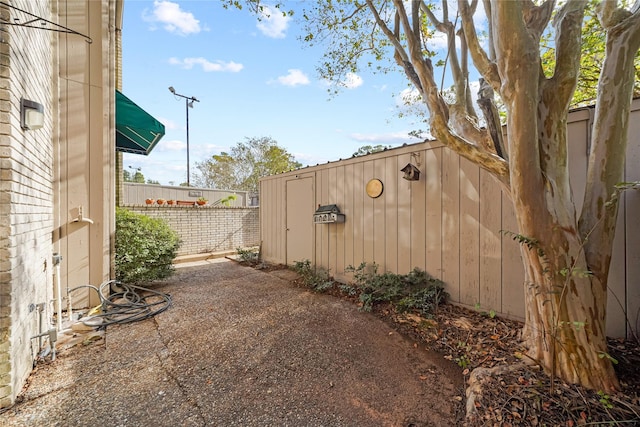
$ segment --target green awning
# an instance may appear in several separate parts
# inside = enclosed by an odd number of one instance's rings
[[[163,124],[158,121],[128,98],[116,89],[116,151],[148,155],[155,146],[165,134],[165,128]]]

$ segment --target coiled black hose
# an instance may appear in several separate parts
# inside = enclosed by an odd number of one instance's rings
[[[115,324],[125,324],[148,319],[168,309],[172,303],[171,296],[148,288],[123,283],[116,280],[109,280],[101,284],[98,288],[91,285],[85,285],[69,290],[69,293],[79,288],[88,287],[94,290],[98,293],[101,303],[102,312],[92,315],[82,322],[87,325],[103,328]],[[100,319],[100,322],[93,322],[89,319]]]

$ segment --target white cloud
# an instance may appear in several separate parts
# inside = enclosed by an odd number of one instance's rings
[[[358,87],[362,85],[363,84],[363,80],[361,77],[354,73],[348,72],[344,80],[340,82],[340,85],[348,89],[353,89]]]
[[[282,11],[272,9],[264,5],[260,14],[260,18],[256,26],[265,36],[272,38],[285,38],[291,17],[287,15],[283,15]]]
[[[427,40],[426,44],[430,49],[435,50],[446,49],[448,46],[448,39],[447,35],[441,32],[437,32]]]
[[[396,98],[396,105],[402,108],[406,106],[411,106],[422,102],[420,93],[414,86],[403,89],[400,93]]]
[[[179,140],[164,140],[164,139],[160,141],[155,149],[159,152],[171,152],[182,151],[186,150],[186,142]]]
[[[218,145],[211,143],[207,143],[203,144],[195,144],[195,146],[191,147],[191,153],[194,159],[199,162],[201,161],[208,160],[212,155],[217,154],[223,151],[229,152],[229,148]]]
[[[162,117],[158,117],[157,119],[165,126],[165,130],[172,130],[181,129],[181,127],[174,121],[173,120]]]
[[[282,85],[287,86],[295,87],[301,85],[308,85],[310,82],[309,78],[299,69],[289,69],[287,75],[277,77],[275,82]],[[269,82],[272,83],[273,81]]]
[[[409,135],[409,131],[403,131],[401,132],[396,132],[376,134],[350,133],[349,137],[354,140],[363,143],[372,143],[375,145],[379,144],[384,145],[397,145],[405,143],[414,143],[418,141]]]
[[[306,166],[310,166],[327,163],[330,160],[324,156],[319,156],[315,154],[311,154],[304,152],[297,152],[293,153],[295,160]]]
[[[173,57],[169,59],[169,64],[180,66],[185,69],[191,69],[197,65],[201,66],[202,70],[206,72],[240,72],[244,67],[243,65],[232,61],[226,62],[219,60],[211,62],[202,57],[192,58],[185,58],[181,60],[177,58]]]
[[[163,26],[166,31],[183,36],[191,34],[198,34],[201,30],[200,21],[196,19],[192,13],[181,10],[179,4],[164,0],[155,0],[153,11],[149,14],[145,13],[142,19],[153,24],[157,23]]]
[[[321,84],[328,87],[335,86],[339,86],[348,89],[353,89],[358,87],[362,85],[364,81],[361,77],[354,73],[349,72],[342,80],[336,82],[331,80],[325,79],[321,80]]]

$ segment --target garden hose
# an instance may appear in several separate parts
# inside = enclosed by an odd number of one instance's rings
[[[92,309],[88,318],[81,321],[86,325],[94,327],[105,328],[110,325],[130,323],[150,318],[168,309],[172,303],[170,295],[139,286],[127,284],[114,280],[108,280],[97,287],[90,285],[84,285],[70,290],[69,292],[79,288],[88,287],[97,292],[101,302],[99,310]]]

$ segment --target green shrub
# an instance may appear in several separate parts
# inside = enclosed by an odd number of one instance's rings
[[[399,311],[417,310],[424,315],[430,315],[435,311],[438,305],[444,303],[448,296],[444,289],[443,282],[416,268],[406,275],[400,275],[387,272],[379,275],[377,263],[368,264],[363,262],[358,267],[348,266],[345,271],[354,273],[354,281],[353,285],[358,291],[363,310],[370,311],[375,303],[382,302],[393,303]]]
[[[164,220],[152,218],[123,209],[116,209],[115,258],[116,279],[123,282],[132,284],[151,281],[166,278],[173,274],[174,268],[172,263],[177,253],[180,243],[178,235],[167,224]]]
[[[292,269],[301,276],[304,285],[317,292],[324,292],[334,287],[334,284],[327,271],[321,270],[317,270],[312,267],[309,260],[305,260],[303,261],[295,261],[294,265]]]
[[[236,249],[240,262],[250,264],[254,264],[258,263],[259,259],[259,253],[254,249],[244,249],[239,247]]]

